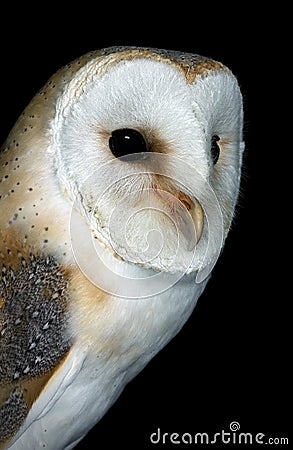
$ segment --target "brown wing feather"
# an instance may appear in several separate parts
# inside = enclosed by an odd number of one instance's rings
[[[0,317],[0,442],[5,442],[15,434],[23,422],[31,407],[54,372],[71,347],[71,341],[68,331],[68,273],[56,261],[52,256],[33,255],[16,245],[2,235],[2,254],[0,282],[0,296],[1,300]]]

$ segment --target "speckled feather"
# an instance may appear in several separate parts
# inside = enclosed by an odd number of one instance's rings
[[[1,210],[0,233],[0,266],[2,273],[0,284],[0,416],[0,444],[13,436],[23,421],[33,403],[48,380],[48,376],[52,376],[59,363],[70,347],[70,338],[67,328],[67,320],[69,293],[68,288],[69,278],[63,264],[64,259],[68,268],[67,250],[69,246],[69,235],[65,202],[60,202],[61,214],[53,215],[48,205],[54,197],[57,207],[61,192],[53,173],[48,177],[48,163],[45,149],[49,143],[47,132],[48,122],[54,117],[56,100],[61,93],[64,86],[74,75],[94,54],[91,53],[66,66],[50,79],[29,104],[16,123],[3,146],[0,156],[0,206]],[[31,394],[29,400],[24,394],[27,379],[36,379],[35,386],[30,386]],[[46,351],[50,345],[50,352]]]
[[[188,83],[193,83],[197,76],[203,77],[211,71],[229,71],[223,64],[201,56],[172,51],[131,47],[113,47],[87,54],[58,71],[36,95],[17,121],[2,148],[0,155],[0,392],[0,449],[6,448],[15,438],[31,409],[37,411],[37,398],[45,397],[56,384],[63,369],[72,363],[77,340],[80,348],[92,348],[88,366],[92,369],[98,356],[105,366],[110,365],[123,354],[130,365],[141,359],[139,345],[127,347],[125,325],[128,319],[115,318],[115,326],[110,322],[116,306],[115,300],[90,283],[77,266],[71,249],[69,223],[72,206],[69,193],[60,185],[51,153],[47,150],[51,144],[50,125],[56,115],[56,103],[68,84],[82,67],[95,60],[96,64],[106,58],[107,69],[122,60],[128,61],[141,57],[170,64],[183,73]],[[158,331],[157,340],[141,364],[141,368],[126,376],[126,370],[121,362],[121,380],[130,380],[172,336],[177,333],[183,324],[178,322],[169,337],[169,331]],[[65,446],[72,448],[89,429],[82,425],[79,433],[71,430],[73,437],[67,437],[63,428]],[[96,421],[105,412],[122,390],[111,385],[108,391],[114,390],[109,401],[106,397],[100,414],[95,412]],[[182,302],[177,313],[185,322],[196,304],[196,297],[190,304]],[[147,306],[145,317],[151,331],[154,326],[153,307]],[[131,318],[135,308],[143,308],[142,304],[131,303]],[[72,316],[76,316],[77,311],[81,322],[72,324]],[[143,334],[145,325],[141,325],[141,341],[148,340]],[[12,445],[14,450],[26,448],[22,442],[19,447]],[[167,330],[169,322],[163,320],[162,328]],[[99,343],[95,342],[97,329],[99,329]],[[41,442],[43,436],[40,431],[40,439],[35,442]],[[204,285],[199,290],[197,297],[203,289]],[[160,334],[167,336],[164,341]]]

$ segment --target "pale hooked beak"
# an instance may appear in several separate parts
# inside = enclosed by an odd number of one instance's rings
[[[163,201],[165,208],[167,207],[169,214],[170,214],[179,230],[185,238],[186,242],[186,247],[188,251],[193,251],[200,238],[202,233],[204,221],[204,215],[203,210],[199,202],[194,197],[193,199],[188,195],[180,191],[179,192],[172,189],[172,193],[163,189],[156,187],[155,191],[159,198]]]

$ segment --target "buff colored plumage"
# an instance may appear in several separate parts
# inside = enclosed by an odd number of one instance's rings
[[[221,251],[233,217],[239,188],[243,147],[242,136],[243,115],[241,94],[235,76],[222,64],[200,56],[164,50],[129,47],[117,47],[89,53],[58,71],[33,99],[16,123],[1,150],[0,159],[0,449],[22,450],[45,448],[55,450],[73,448],[105,413],[121,393],[124,387],[181,328],[191,314]]]

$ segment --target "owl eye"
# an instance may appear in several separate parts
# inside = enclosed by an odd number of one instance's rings
[[[124,129],[118,129],[113,131],[109,140],[109,145],[110,149],[114,156],[118,158],[123,156],[136,154],[148,152],[147,145],[145,140],[141,133],[134,129],[122,128]],[[132,157],[128,158],[123,158],[127,160],[132,160],[135,158]]]
[[[216,164],[219,158],[220,152],[220,148],[218,142],[220,139],[221,138],[217,135],[213,135],[211,141],[211,152],[212,160],[214,165]]]

